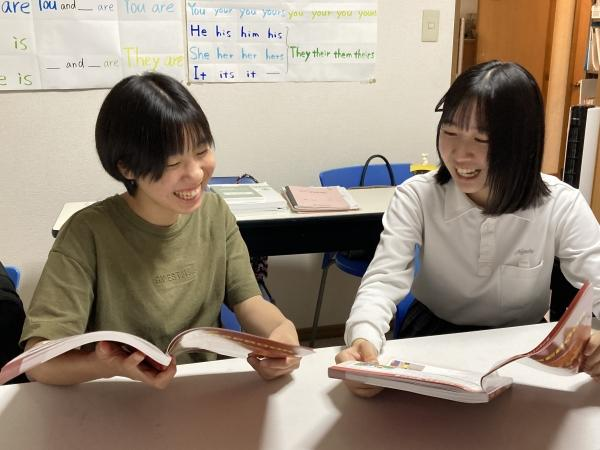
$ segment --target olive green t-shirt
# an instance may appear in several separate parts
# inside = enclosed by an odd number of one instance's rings
[[[211,193],[205,193],[200,209],[188,215],[181,215],[176,223],[167,227],[150,224],[135,214],[119,194],[92,205],[73,215],[62,228],[52,248],[31,302],[21,338],[22,343],[32,337],[54,339],[99,330],[124,331],[144,338],[163,350],[177,333],[192,327],[219,326],[220,305],[225,301],[230,307],[260,293],[249,260],[247,248],[239,232],[235,218],[221,198]],[[212,354],[178,356],[178,363],[212,359]]]

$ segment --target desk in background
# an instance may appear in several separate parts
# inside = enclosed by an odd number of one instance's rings
[[[508,365],[500,372],[514,378],[514,387],[488,404],[462,404],[389,389],[371,400],[354,397],[339,381],[327,378],[327,370],[339,348],[317,349],[316,354],[303,359],[300,368],[292,376],[270,382],[263,382],[242,358],[179,366],[177,376],[166,390],[160,391],[129,380],[110,380],[87,383],[72,387],[54,387],[33,383],[0,387],[0,447],[13,450],[28,449],[62,450],[127,449],[295,450],[402,449],[557,449],[600,450],[600,385],[585,374],[567,377],[545,373],[519,362]],[[529,350],[542,340],[552,324],[538,325],[392,341],[386,344],[385,353],[427,363],[482,371],[504,357]]]
[[[289,211],[281,212],[259,212],[236,215],[240,232],[252,256],[269,256],[349,250],[374,249],[379,241],[379,237],[383,228],[381,219],[394,192],[394,187],[378,188],[354,189],[350,192],[361,208],[356,211],[302,214]],[[70,216],[80,209],[94,202],[76,202],[65,204],[52,229],[52,235],[56,237],[61,227]]]

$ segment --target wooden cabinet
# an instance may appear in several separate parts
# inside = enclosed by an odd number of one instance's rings
[[[477,30],[476,63],[483,62],[492,59],[497,59],[516,62],[522,65],[533,74],[545,97],[547,87],[553,24],[555,0],[479,0],[477,15]]]
[[[477,40],[473,38],[465,38],[463,42],[462,64],[461,66],[463,71],[477,63],[476,62],[476,50]]]
[[[477,34],[475,56],[475,63],[496,59],[518,62],[530,71],[540,86],[546,105],[546,129],[545,152],[542,171],[562,178],[562,172],[570,106],[579,103],[578,81],[586,77],[584,67],[588,46],[592,0],[479,0],[477,4]],[[591,205],[596,217],[600,219],[600,157],[596,162],[595,177]],[[600,82],[597,86],[596,104],[600,106]],[[463,57],[463,68],[468,66]]]

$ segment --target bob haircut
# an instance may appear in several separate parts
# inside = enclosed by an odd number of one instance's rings
[[[549,190],[541,176],[544,135],[544,113],[542,96],[536,81],[526,69],[516,63],[492,61],[473,66],[459,76],[436,106],[436,111],[443,111],[437,129],[436,145],[441,164],[435,179],[442,185],[451,180],[451,175],[441,159],[439,148],[440,128],[447,123],[467,130],[473,111],[477,120],[479,130],[487,133],[489,142],[488,153],[488,172],[487,183],[491,192],[484,213],[490,215],[498,215],[536,206],[542,203]]]
[[[214,142],[207,118],[199,105],[188,90],[180,83],[167,75],[156,73],[145,73],[124,78],[111,89],[100,108],[95,130],[96,148],[103,167],[113,178],[124,183],[127,191],[134,196],[138,188],[135,180],[127,180],[119,169],[120,165],[129,170],[135,178],[148,177],[153,181],[160,179],[164,171],[169,157],[205,145],[213,146]]]

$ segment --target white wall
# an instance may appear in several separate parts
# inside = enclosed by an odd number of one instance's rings
[[[283,83],[277,84],[195,85],[190,87],[209,118],[217,144],[217,176],[248,172],[276,187],[286,184],[317,184],[319,171],[336,166],[360,164],[372,153],[382,152],[395,162],[419,161],[421,152],[429,152],[431,159],[435,159],[435,132],[438,116],[432,109],[450,83],[454,6],[454,0],[379,0],[379,40],[375,83]],[[70,201],[98,200],[124,189],[103,172],[95,153],[93,133],[96,115],[107,90],[0,93],[0,165],[0,258],[4,263],[20,266],[23,272],[21,294],[24,302],[28,304],[53,241],[50,230],[63,204]],[[300,327],[310,326],[320,277],[320,255],[271,257],[268,285],[282,310]],[[355,278],[332,268],[328,282],[321,324],[332,324],[345,322],[358,282]],[[439,42],[420,42],[422,9],[440,9]]]

